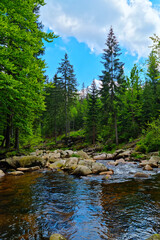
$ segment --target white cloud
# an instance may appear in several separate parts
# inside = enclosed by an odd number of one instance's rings
[[[116,36],[121,45],[127,49],[127,51],[134,55],[136,53],[140,57],[146,57],[150,51],[148,46],[152,44],[149,37],[155,33],[160,36],[160,13],[157,7],[154,8],[150,0],[129,0],[131,1],[123,0],[74,0],[47,0],[47,4],[41,8],[41,19],[46,28],[48,28],[64,38],[72,36],[76,38],[80,42],[84,42],[88,45],[92,52],[100,53],[103,50],[105,41],[110,27],[112,25]]]

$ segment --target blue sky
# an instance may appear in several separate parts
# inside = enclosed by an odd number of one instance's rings
[[[50,79],[53,77],[61,60],[67,51],[70,62],[74,67],[74,68],[80,89],[84,81],[86,87],[90,85],[93,79],[98,79],[98,77],[101,73],[103,66],[101,62],[101,58],[110,26],[112,25],[116,36],[119,42],[122,52],[121,59],[125,64],[125,73],[128,74],[134,63],[144,62],[150,51],[149,47],[152,43],[149,37],[155,33],[160,37],[160,0],[117,0],[67,0],[46,0],[47,4],[41,8],[40,19],[44,25],[45,32],[53,31],[61,37],[55,39],[53,43],[45,43],[46,50],[44,58],[45,58],[47,65],[46,73]]]

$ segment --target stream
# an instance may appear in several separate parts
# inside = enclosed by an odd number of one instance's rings
[[[36,172],[26,173],[22,176],[7,176],[0,178],[0,240],[27,240],[47,240],[52,233],[59,233],[63,235],[69,240],[99,240],[103,239],[116,240],[144,240],[156,233],[160,233],[160,169],[153,171],[148,179],[133,179],[134,172],[141,171],[136,164],[120,164],[116,167],[110,166],[115,172],[111,179],[107,180],[102,179],[103,176],[92,176],[78,178],[61,172],[54,172],[47,170],[43,170]]]

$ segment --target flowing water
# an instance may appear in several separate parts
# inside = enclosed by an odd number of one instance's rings
[[[0,179],[0,240],[15,240],[19,239],[40,240],[47,240],[52,233],[59,233],[65,236],[69,240],[98,240],[102,239],[121,240],[144,240],[155,233],[160,233],[160,174],[154,172],[149,179],[138,180],[133,178],[133,174],[138,170],[136,165],[131,164],[129,165],[125,164],[115,168],[115,174],[111,180],[102,180],[102,176],[97,176],[78,178],[60,172],[44,171],[28,173],[22,176],[12,177],[14,176],[6,176]]]

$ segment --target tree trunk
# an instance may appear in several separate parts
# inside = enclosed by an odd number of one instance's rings
[[[116,140],[116,144],[117,146],[119,142],[118,141],[118,136],[117,123],[117,117],[115,112],[114,116],[115,120],[115,134]]]
[[[16,128],[15,133],[15,149],[18,150],[19,150],[19,130],[20,129]]]

